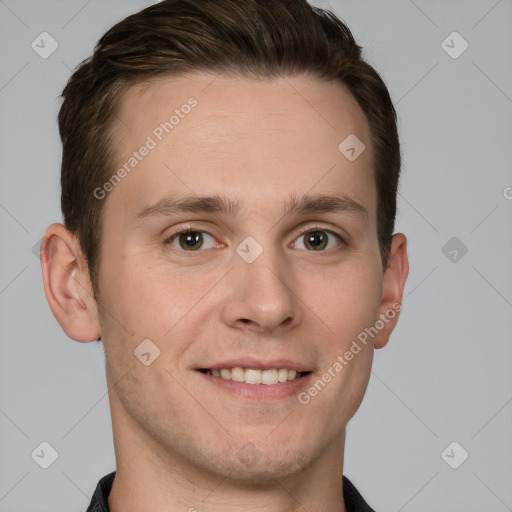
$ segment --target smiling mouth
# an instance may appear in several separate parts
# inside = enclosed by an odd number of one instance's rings
[[[303,372],[299,372],[295,370],[285,369],[277,369],[275,368],[262,370],[250,368],[234,367],[235,368],[214,369],[216,370],[206,369],[199,369],[204,374],[209,375],[227,380],[231,380],[237,382],[243,382],[249,384],[256,384],[273,385],[299,379],[311,373],[310,371]]]

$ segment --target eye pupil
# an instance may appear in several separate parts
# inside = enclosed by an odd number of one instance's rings
[[[201,232],[188,232],[180,234],[180,244],[186,248],[195,250],[199,249],[202,244],[203,238]]]
[[[327,238],[323,231],[311,231],[306,238],[306,246],[310,246],[316,248],[321,247],[319,248],[324,248],[327,242]]]

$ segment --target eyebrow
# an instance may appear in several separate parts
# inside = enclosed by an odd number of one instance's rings
[[[136,218],[144,218],[160,216],[168,216],[183,213],[203,213],[222,214],[233,217],[240,211],[241,205],[239,200],[234,200],[218,194],[209,196],[180,196],[163,198],[156,203],[145,207],[136,214]],[[342,212],[354,214],[368,220],[369,216],[367,209],[362,205],[344,194],[307,194],[300,196],[293,194],[285,201],[282,211],[282,217],[286,216],[316,213],[338,213]]]

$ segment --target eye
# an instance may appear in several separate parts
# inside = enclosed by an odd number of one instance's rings
[[[341,245],[344,241],[341,236],[329,230],[317,226],[303,230],[297,240],[304,237],[305,241],[302,245],[304,247],[297,246],[297,242],[294,243],[294,247],[302,249],[303,248],[310,251],[323,252],[326,248],[330,249],[337,245]],[[334,243],[331,239],[338,239],[338,244]]]
[[[178,249],[188,252],[193,252],[218,246],[214,237],[205,231],[199,230],[194,230],[191,226],[176,232],[171,235],[166,239],[165,244],[168,244]],[[343,244],[344,240],[341,236],[331,231],[318,226],[314,226],[302,231],[297,240],[304,236],[304,243],[301,244],[296,242],[293,244],[295,248],[316,252],[324,252],[327,250]]]
[[[205,249],[215,247],[215,239],[205,231],[195,230],[189,228],[172,234],[165,242],[165,243],[177,248],[188,252],[197,251],[202,248]],[[209,247],[204,247],[205,238],[214,241]]]

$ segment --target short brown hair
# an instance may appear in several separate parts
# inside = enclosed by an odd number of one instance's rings
[[[249,77],[268,78],[305,73],[322,80],[337,80],[346,85],[359,104],[369,123],[375,157],[373,167],[377,192],[377,218],[378,240],[383,268],[387,267],[396,214],[396,198],[401,161],[395,111],[387,89],[379,74],[361,57],[361,50],[348,27],[331,12],[311,6],[304,0],[164,0],[124,19],[111,28],[98,42],[92,56],[82,62],[71,76],[62,94],[64,100],[58,118],[63,150],[61,173],[61,207],[66,227],[76,234],[87,261],[93,287],[96,296],[101,234],[103,202],[93,195],[93,190],[102,185],[112,173],[114,165],[110,129],[124,91],[132,85],[165,75],[178,75],[193,70],[233,74]]]

